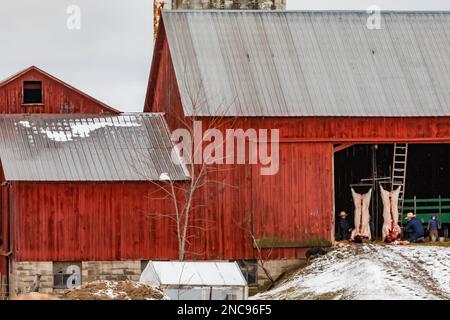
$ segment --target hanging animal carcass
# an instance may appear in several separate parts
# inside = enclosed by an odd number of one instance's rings
[[[355,228],[352,232],[350,239],[354,242],[355,238],[366,238],[371,240],[370,224],[369,223],[370,219],[370,215],[369,210],[372,193],[372,188],[365,194],[360,194],[356,193],[352,187],[352,195],[355,207],[354,220]]]
[[[390,242],[397,239],[401,232],[400,226],[398,224],[398,219],[399,215],[398,210],[398,201],[401,189],[401,187],[399,187],[395,190],[391,192],[387,191],[381,185],[380,187],[381,196],[383,204],[383,219],[382,236],[382,240]]]

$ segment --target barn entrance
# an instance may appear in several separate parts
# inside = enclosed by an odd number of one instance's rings
[[[353,214],[354,208],[351,191],[351,186],[359,193],[364,193],[373,188],[373,195],[371,200],[370,211],[373,221],[373,231],[377,239],[381,239],[381,228],[383,223],[382,214],[383,207],[379,189],[381,184],[386,189],[391,190],[391,184],[394,153],[394,144],[388,144],[357,144],[334,153],[334,170],[336,222],[340,211],[345,211],[349,214],[348,221],[352,224],[354,218]],[[443,226],[440,236],[448,237],[448,228],[450,224],[450,144],[408,144],[408,151],[405,186],[405,197],[403,212],[415,212],[425,226],[432,215],[437,215]]]

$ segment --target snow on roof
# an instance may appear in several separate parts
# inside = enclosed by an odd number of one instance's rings
[[[0,115],[0,156],[6,180],[11,181],[130,181],[167,180],[178,181],[187,179],[186,170],[182,163],[171,158],[173,146],[170,134],[162,114],[151,114],[132,113],[116,115]]]
[[[140,282],[155,285],[169,285],[208,286],[247,286],[247,282],[243,276],[237,263],[223,262],[164,262],[150,261],[146,268],[143,272],[141,276]]]

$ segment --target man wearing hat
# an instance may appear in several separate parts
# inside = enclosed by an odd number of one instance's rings
[[[421,222],[420,222],[412,212],[411,212],[407,214],[407,218],[408,222],[404,228],[405,240],[411,242],[423,242],[424,233],[424,229]]]
[[[342,211],[339,215],[340,219],[339,220],[338,227],[339,225],[339,233],[340,239],[341,241],[348,240],[349,238],[349,233],[351,230],[348,223],[347,218],[348,214],[344,211]]]

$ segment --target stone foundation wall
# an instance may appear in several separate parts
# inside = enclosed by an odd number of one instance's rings
[[[306,259],[287,259],[285,260],[274,260],[266,261],[264,264],[265,269],[269,272],[270,276],[276,281],[280,279],[284,275],[291,272],[295,271],[301,267],[306,265]],[[271,284],[270,280],[262,268],[259,265],[258,270],[258,288],[252,288],[251,294],[260,291],[266,290]]]
[[[88,261],[86,262],[82,262],[82,283],[95,281],[98,280],[107,280],[122,281],[127,280],[138,281],[140,277],[141,271],[141,261],[112,261],[114,262],[106,261]]]
[[[10,294],[16,293],[17,294],[30,292],[37,274],[41,274],[39,292],[61,294],[66,290],[60,289],[54,289],[54,283],[53,283],[55,271],[53,262],[13,262],[10,275]],[[133,261],[85,261],[81,263],[81,284],[98,280],[109,280],[120,281],[127,280],[138,281],[141,275],[143,263],[139,260]],[[291,272],[305,265],[307,260],[301,259],[288,259],[284,260],[273,260],[265,262],[265,267],[275,281],[285,274]],[[263,269],[259,266],[258,271],[258,287],[250,287],[250,295],[266,289],[271,283]]]
[[[40,283],[40,293],[53,293],[53,262],[13,262],[13,268],[10,274],[10,295],[14,292],[17,294],[26,293],[30,292],[34,282],[37,274],[41,274]]]
[[[9,291],[11,296],[14,293],[18,294],[30,292],[36,279],[36,275],[41,275],[40,280],[39,292],[44,293],[61,293],[66,290],[60,289],[54,289],[54,283],[53,283],[55,271],[53,262],[13,262],[9,279]],[[120,281],[127,280],[138,281],[141,273],[141,260],[135,261],[86,261],[81,263],[81,282],[84,283],[99,280],[111,280]]]

